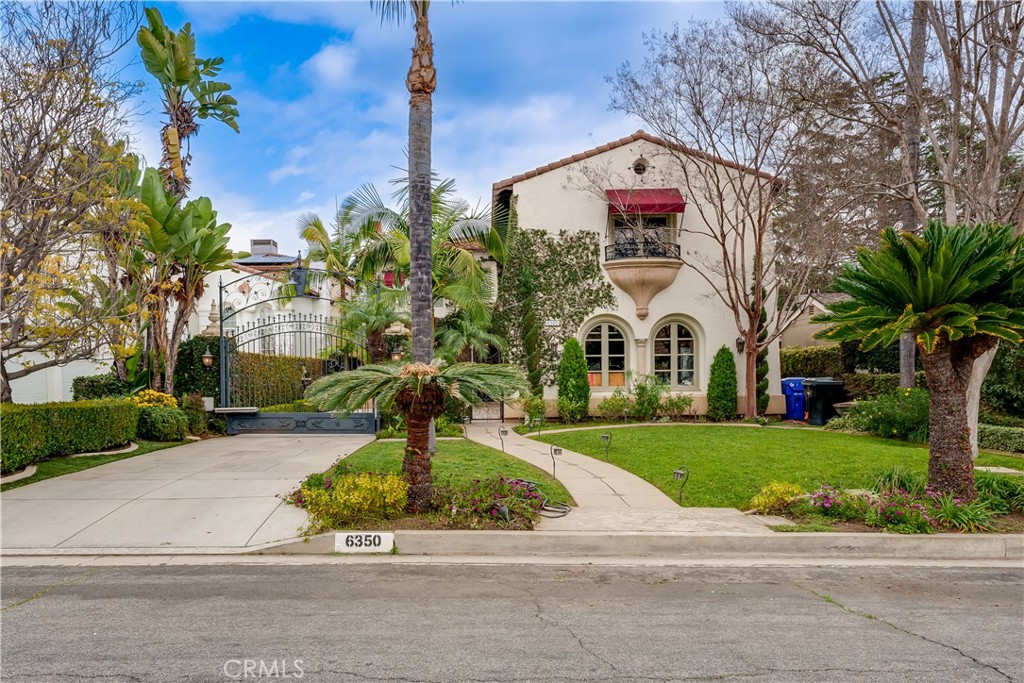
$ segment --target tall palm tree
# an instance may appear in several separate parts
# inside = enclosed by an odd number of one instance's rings
[[[830,312],[814,319],[829,326],[817,336],[832,340],[859,340],[865,350],[894,343],[905,331],[912,334],[922,355],[930,396],[929,431],[929,486],[971,500],[975,495],[973,460],[977,445],[977,410],[981,384],[988,369],[975,362],[1001,342],[1018,345],[1024,341],[1024,236],[1015,236],[1012,226],[985,225],[948,227],[936,221],[928,225],[920,236],[889,229],[883,232],[880,249],[859,251],[856,264],[848,264],[835,282],[835,289],[851,295],[851,300],[830,305]]]
[[[332,374],[316,381],[306,392],[307,399],[317,404],[320,409],[349,413],[359,409],[375,398],[379,409],[387,410],[394,405],[405,417],[408,433],[402,472],[409,482],[408,510],[414,514],[430,509],[433,492],[429,447],[429,422],[443,413],[445,401],[452,396],[471,405],[479,405],[485,396],[503,399],[525,391],[526,383],[521,371],[513,366],[468,363],[448,364],[436,362],[432,364],[415,363],[407,364],[367,365],[352,371]]]
[[[413,358],[418,362],[429,363],[433,356],[433,310],[431,276],[431,174],[432,95],[436,87],[436,72],[433,62],[433,44],[428,22],[429,0],[372,0],[371,4],[381,16],[382,21],[402,25],[410,15],[414,18],[415,38],[410,68],[407,75],[406,85],[410,95],[409,122],[409,198],[410,274]]]
[[[437,355],[450,363],[465,359],[474,362],[486,358],[493,349],[504,352],[506,346],[505,339],[491,332],[471,317],[461,313],[441,319],[436,330]]]
[[[434,301],[447,300],[476,319],[486,322],[489,318],[492,295],[490,280],[478,261],[475,248],[482,247],[491,257],[500,262],[504,259],[505,247],[499,232],[493,226],[488,211],[472,209],[466,201],[456,197],[454,180],[448,179],[436,184],[431,191],[430,278],[431,317]],[[372,184],[365,185],[346,198],[339,214],[339,229],[352,234],[358,246],[355,250],[356,271],[361,279],[369,280],[386,272],[411,275],[413,242],[411,192],[406,183],[400,180],[393,196],[398,205],[397,209],[389,207]],[[411,283],[412,296],[415,303],[415,286]],[[415,309],[412,320],[415,328]]]

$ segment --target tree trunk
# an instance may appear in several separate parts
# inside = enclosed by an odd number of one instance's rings
[[[923,357],[930,395],[929,414],[929,466],[928,483],[930,488],[941,493],[949,493],[965,500],[973,500],[976,495],[974,476],[974,460],[971,444],[972,433],[976,428],[976,422],[972,424],[969,408],[969,390],[976,360],[990,348],[993,342],[983,339],[967,339],[953,343],[943,340],[939,342],[931,353],[925,353]]]
[[[5,363],[1,358],[0,360],[0,403],[13,403],[12,390]]]
[[[428,3],[414,2],[416,36],[412,61],[407,78],[407,87],[410,93],[409,130],[409,208],[411,312],[413,361],[429,364],[433,359],[433,315],[431,249],[432,226],[431,177],[432,94],[436,85],[436,73],[433,66],[433,46],[428,21]]]
[[[899,342],[900,360],[900,377],[899,384],[900,388],[905,389],[913,388],[916,383],[916,344],[913,333],[905,333],[900,336]]]
[[[756,418],[758,414],[757,407],[757,379],[756,374],[758,349],[757,348],[756,339],[750,339],[748,335],[744,351],[745,361],[745,387],[744,416],[747,420]]]
[[[985,352],[974,361],[968,387],[967,401],[968,419],[971,428],[970,435],[970,442],[972,458],[978,458],[978,425],[981,391],[984,380],[988,373],[998,349],[998,343],[994,347]]]
[[[402,469],[403,474],[409,483],[407,511],[414,514],[425,512],[430,509],[432,496],[432,480],[430,455],[428,446],[430,417],[419,414],[416,410],[406,415],[407,441]]]

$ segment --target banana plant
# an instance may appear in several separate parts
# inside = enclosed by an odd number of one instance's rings
[[[239,133],[237,100],[227,93],[232,89],[229,84],[213,80],[220,72],[224,59],[220,57],[201,59],[195,55],[195,37],[188,22],[178,32],[168,28],[158,9],[150,7],[145,10],[148,26],[141,26],[136,37],[144,67],[157,80],[168,119],[161,132],[162,153],[161,172],[167,189],[176,197],[185,197],[191,182],[186,171],[190,162],[189,141],[199,130],[198,119],[216,119]]]
[[[228,248],[230,224],[219,222],[210,198],[202,197],[183,204],[166,190],[159,173],[153,169],[146,169],[139,199],[146,208],[140,239],[141,246],[151,266],[150,286],[146,298],[151,312],[151,335],[157,370],[152,377],[152,387],[173,394],[173,380],[177,351],[189,319],[205,289],[205,277],[212,272],[228,268],[234,253]]]

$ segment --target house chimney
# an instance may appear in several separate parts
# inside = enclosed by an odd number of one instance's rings
[[[278,253],[278,245],[275,239],[250,239],[250,246],[251,244],[250,253],[255,256],[260,255],[274,254]]]

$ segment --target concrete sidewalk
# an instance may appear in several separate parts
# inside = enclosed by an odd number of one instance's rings
[[[326,470],[339,456],[346,455],[371,441],[373,436],[292,436],[246,435],[202,441],[146,454],[11,490],[0,495],[2,551],[62,552],[99,549],[248,548],[295,537],[307,518],[304,511],[285,504],[281,497],[297,486],[309,473]]]
[[[760,521],[732,508],[683,508],[650,483],[614,465],[563,448],[562,455],[558,458],[555,474],[578,504],[566,517],[543,520],[536,529],[544,531],[628,531],[651,532],[690,532],[769,535],[774,533]],[[510,427],[508,436],[504,438],[505,452],[550,473],[552,464],[549,445],[518,435]],[[467,437],[475,442],[496,448],[502,448],[498,433],[499,423],[477,423],[466,424]]]

